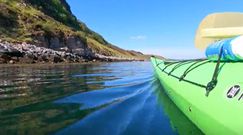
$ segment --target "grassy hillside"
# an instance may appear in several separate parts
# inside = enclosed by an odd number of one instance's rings
[[[143,55],[135,52],[130,52],[117,47],[107,42],[102,36],[91,30],[83,23],[76,18],[72,13],[68,4],[65,0],[0,0],[0,38],[2,41],[15,42],[25,42],[40,45],[43,40],[49,39],[52,37],[56,37],[62,40],[66,40],[66,38],[72,36],[76,36],[80,38],[86,46],[90,48],[93,52],[108,56],[129,57],[139,57]],[[40,40],[43,36],[45,39]]]

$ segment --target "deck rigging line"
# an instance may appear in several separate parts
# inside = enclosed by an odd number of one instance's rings
[[[200,62],[202,62],[202,61],[198,61],[198,62],[196,62],[190,65],[184,72],[181,77],[181,76],[179,81],[181,81],[182,79],[184,79],[189,72],[193,71],[195,69],[200,66],[210,62],[209,60],[205,60],[203,63],[200,63]],[[200,63],[199,65],[198,63]],[[198,64],[197,66],[196,64]],[[194,65],[196,65],[195,67]],[[194,66],[194,67],[193,66]]]
[[[190,60],[178,61],[167,63],[169,64],[165,66],[167,67],[162,69],[159,65],[163,63],[164,62],[159,63],[157,62],[157,58],[155,58],[155,61],[156,65],[160,70],[168,75],[173,77],[181,81],[186,81],[184,82],[190,83],[197,86],[204,88],[208,87],[207,86],[202,84],[200,84],[196,82],[185,79],[172,74],[170,72],[166,72],[165,69],[169,66],[173,65],[173,64],[178,64],[187,62],[189,63],[194,61]],[[205,61],[205,59],[197,59],[196,62],[201,61],[199,62],[204,61]],[[178,66],[176,65],[177,67],[178,69]]]
[[[206,94],[204,95],[208,96],[211,91],[216,87],[218,80],[217,80],[220,68],[219,65],[220,67],[221,58],[223,55],[223,45],[220,49],[220,54],[219,52],[217,63],[215,67],[214,74],[213,72],[212,80],[209,82],[208,83],[206,89]]]
[[[157,62],[157,58],[155,58],[156,65],[160,70],[168,75],[173,77],[179,80],[180,81],[184,81],[192,84],[206,89],[206,94],[204,95],[208,96],[210,91],[211,91],[216,87],[217,83],[217,78],[219,73],[220,67],[220,62],[222,55],[223,49],[221,48],[218,60],[216,65],[215,68],[212,78],[212,80],[206,85],[201,84],[196,82],[185,79],[184,79],[188,73],[192,71],[200,66],[201,66],[210,62],[210,60],[204,59],[185,60],[181,61],[176,61],[168,62],[166,63],[164,68],[162,70],[161,67],[159,65],[163,63],[165,62],[161,62],[159,63]],[[180,77],[177,76],[172,74],[172,72],[183,65],[191,63],[192,62],[193,62],[184,72]],[[174,66],[170,72],[166,72],[165,69],[166,69],[170,66],[175,64],[178,64]],[[200,63],[201,62],[203,63]],[[199,63],[201,64],[198,64]]]

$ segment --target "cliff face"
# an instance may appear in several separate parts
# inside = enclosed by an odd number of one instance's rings
[[[23,43],[23,42],[36,45],[36,46],[48,48],[53,49],[59,51],[63,51],[72,53],[76,54],[85,58],[92,58],[98,55],[108,56],[112,56],[126,58],[139,58],[144,56],[139,53],[131,51],[127,51],[117,47],[107,42],[103,37],[89,29],[85,24],[78,20],[72,13],[68,4],[65,0],[0,0],[0,40],[9,42],[14,43]]]

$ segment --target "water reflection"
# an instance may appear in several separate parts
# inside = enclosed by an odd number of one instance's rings
[[[162,108],[157,106],[157,102],[156,97],[154,93],[154,85],[157,83],[154,79],[150,78],[152,80],[147,80],[140,84],[135,84],[130,86],[107,89],[78,94],[58,100],[56,103],[79,103],[85,105],[81,107],[81,111],[99,106],[105,105],[108,106],[98,110],[79,121],[56,133],[57,134],[81,134],[79,133],[90,135],[94,134],[105,135],[110,134],[114,135],[127,134],[135,134],[146,135],[151,134],[155,135],[168,134],[175,134],[175,133],[170,126],[169,119],[164,114]],[[86,100],[88,99],[95,99],[93,100]]]
[[[98,64],[74,65],[39,66],[9,67],[0,67],[0,134],[77,134],[90,135],[97,134],[101,135],[108,134],[116,135],[137,134],[145,135],[178,134],[199,134],[200,132],[174,105],[163,93],[161,86],[154,76],[151,64],[147,62],[137,62],[129,63],[124,62],[120,63],[102,63]]]
[[[78,78],[72,77],[73,74],[78,72],[85,73],[92,71],[92,67],[95,65],[69,65],[53,66],[43,66],[39,67],[35,66],[31,67],[6,67],[0,68],[0,74],[1,72],[0,79],[0,109],[10,109],[25,105],[41,102],[48,100],[52,100],[63,96],[72,94],[76,92],[93,90],[94,89],[99,89],[104,88],[103,83],[104,82],[94,83],[91,85],[87,85],[93,77],[86,78],[86,77],[82,78]],[[96,81],[105,80],[106,76],[99,76],[94,78]],[[94,72],[99,72],[99,70],[94,70]]]
[[[162,85],[161,88],[156,90],[156,92],[155,92],[158,97],[158,101],[161,106],[163,107],[164,111],[164,112],[170,119],[171,126],[178,134],[185,135],[203,135],[203,133],[187,118],[176,106],[165,93],[162,89],[163,89]]]

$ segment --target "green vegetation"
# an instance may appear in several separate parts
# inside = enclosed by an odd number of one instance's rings
[[[43,34],[59,36],[61,32],[66,36],[69,34],[73,35],[77,35],[85,39],[88,37],[93,38],[102,44],[108,44],[100,35],[96,33],[91,30],[83,23],[77,20],[75,16],[73,16],[68,5],[65,0],[24,0],[26,1],[20,0],[13,0],[9,1],[5,0],[0,0],[0,7],[2,10],[0,13],[0,29],[1,39],[9,40],[9,38],[15,39],[16,41],[21,42],[25,39],[29,39],[37,34]]]
[[[126,55],[122,54],[123,53],[119,51],[111,48],[108,46],[104,45],[100,43],[96,40],[91,38],[89,38],[88,37],[87,42],[90,48],[92,48],[96,53],[109,56],[124,56]]]
[[[75,16],[72,15],[70,9],[69,5],[65,2],[67,1],[59,0],[27,0],[27,2],[28,2],[36,8],[60,22],[77,30],[81,30],[79,25],[80,25]]]
[[[25,42],[29,43],[36,44],[40,43],[39,37],[44,37],[48,39],[51,37],[57,37],[60,39],[65,39],[70,36],[76,36],[78,37],[94,51],[101,54],[110,56],[129,57],[133,57],[137,53],[132,53],[114,46],[109,43],[101,36],[97,33],[89,29],[85,24],[78,20],[72,13],[69,6],[65,0],[4,0],[0,0],[0,39],[4,41],[13,42]]]

